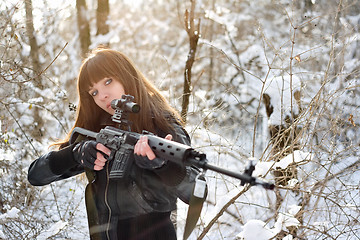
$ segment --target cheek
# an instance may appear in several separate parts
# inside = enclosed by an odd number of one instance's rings
[[[122,89],[121,94],[121,96],[126,94],[124,90],[125,89]]]
[[[123,85],[119,84],[116,88],[117,95],[118,94],[122,95],[120,97],[125,94],[125,91]]]
[[[93,98],[94,101],[97,106],[101,108],[101,103],[97,98]]]
[[[119,87],[113,90],[113,94],[114,98],[121,99],[122,95],[126,94],[125,93],[124,89]]]

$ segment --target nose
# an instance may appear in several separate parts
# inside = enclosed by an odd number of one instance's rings
[[[101,92],[99,92],[99,99],[102,100],[107,100],[109,96],[109,94],[107,92],[103,91]]]

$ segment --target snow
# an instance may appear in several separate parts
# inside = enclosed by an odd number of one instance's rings
[[[237,195],[238,195],[241,190],[241,189],[239,190],[238,188],[234,188],[233,190],[229,192],[225,195],[220,198],[217,202],[217,203],[214,207],[214,208],[209,211],[203,220],[205,225],[207,225],[211,222],[224,206],[226,204]]]
[[[39,240],[45,240],[57,234],[58,233],[68,225],[68,223],[61,220],[55,223],[48,229],[42,232],[36,239]]]
[[[293,152],[293,153],[286,156],[281,159],[280,161],[276,162],[272,161],[262,162],[258,162],[255,169],[253,173],[254,176],[265,176],[267,172],[268,173],[271,168],[276,169],[278,168],[285,169],[291,164],[294,163],[300,163],[304,161],[310,161],[311,159],[311,154],[307,152],[299,151],[301,150],[297,150]]]
[[[274,182],[273,169],[287,170],[289,166],[296,166],[297,175],[287,180],[286,186],[278,186],[277,193],[254,186],[247,190],[238,180],[210,171],[205,172],[209,191],[200,219],[189,240],[196,240],[206,227],[210,228],[203,239],[271,239],[284,230],[283,240],[298,239],[289,234],[288,227],[296,227],[304,239],[323,239],[327,238],[348,239],[358,235],[359,203],[359,102],[359,15],[351,8],[345,8],[355,15],[341,14],[338,31],[334,35],[332,26],[338,6],[332,2],[312,0],[313,10],[305,9],[299,1],[218,1],[213,5],[205,1],[198,2],[196,15],[202,17],[199,44],[193,71],[194,77],[188,122],[186,128],[192,137],[193,147],[206,153],[210,163],[242,174],[248,159],[255,159],[256,167],[253,176]],[[88,233],[84,197],[85,181],[73,178],[42,187],[31,187],[26,180],[28,166],[37,155],[33,147],[40,153],[47,153],[49,144],[63,137],[71,127],[76,113],[67,107],[77,102],[75,80],[81,62],[74,1],[53,2],[49,7],[47,1],[34,1],[36,38],[41,47],[41,61],[46,67],[66,44],[65,49],[43,75],[46,87],[39,90],[27,76],[31,75],[30,58],[30,47],[26,41],[23,18],[23,3],[11,0],[0,3],[0,10],[10,9],[11,3],[16,3],[18,11],[5,19],[11,18],[12,24],[5,28],[1,37],[1,55],[10,59],[1,59],[1,106],[6,106],[0,113],[1,142],[0,155],[0,239],[18,239],[26,235],[30,239],[88,239]],[[145,74],[160,87],[173,106],[180,110],[184,67],[188,51],[188,37],[183,27],[182,13],[187,2],[176,4],[164,1],[129,1],[121,4],[111,0],[111,16],[108,22],[112,30],[109,34],[95,36],[95,1],[90,4],[86,13],[92,29],[92,47],[109,42],[111,46],[128,54]],[[300,114],[299,122],[301,148],[274,161],[267,125],[283,125],[286,117]],[[178,235],[181,240],[188,205],[178,201]],[[47,128],[41,130],[41,139],[32,138],[29,132],[38,131],[33,114],[38,108]],[[269,94],[274,112],[267,118],[260,94]],[[301,107],[293,95],[300,91]],[[19,68],[9,70],[13,61]],[[302,205],[307,196],[309,201],[303,210]],[[295,217],[299,214],[303,217],[301,222]],[[292,44],[293,32],[297,38]],[[213,64],[210,77],[210,59]],[[15,115],[9,118],[8,110]],[[259,122],[254,127],[255,116]],[[211,77],[213,86],[208,87]]]
[[[301,83],[300,79],[296,75],[294,76],[284,75],[286,76],[281,76],[270,79],[265,83],[265,89],[264,93],[269,95],[271,100],[271,104],[273,108],[273,112],[270,117],[268,123],[270,125],[280,125],[283,123],[286,116],[291,116],[291,112],[294,114],[298,114],[298,105],[297,105],[294,97],[294,93],[301,90]]]
[[[4,232],[0,230],[0,238],[2,239],[6,239],[6,235],[3,233]]]
[[[307,152],[299,151],[301,150],[297,150],[292,153],[294,154],[290,154],[280,160],[280,161],[274,164],[275,168],[278,167],[284,169],[286,169],[290,164],[294,163],[298,163],[306,160],[310,161],[311,159],[311,154]]]
[[[0,215],[0,220],[2,220],[14,218],[18,217],[18,212],[19,214],[20,210],[14,207],[12,208],[8,211],[5,213]]]
[[[237,237],[244,240],[268,240],[272,238],[276,235],[276,232],[275,232],[268,227],[267,228],[266,223],[260,220],[252,219],[254,220],[249,220],[243,227],[243,231],[238,234]]]
[[[281,231],[279,230],[287,230],[287,227],[295,227],[300,225],[300,224],[299,220],[294,217],[293,215],[284,213],[280,213],[276,222],[274,228],[277,232],[277,233]]]
[[[238,234],[237,237],[243,240],[269,240],[276,236],[281,230],[287,230],[286,227],[295,227],[300,225],[300,223],[294,216],[294,214],[280,213],[278,217],[276,222],[272,228],[269,227],[268,224],[260,220],[254,219],[249,220],[243,227],[243,231]],[[292,239],[292,235],[287,235],[285,239]],[[294,208],[299,209],[298,205]]]

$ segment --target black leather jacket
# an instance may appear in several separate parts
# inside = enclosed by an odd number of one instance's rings
[[[176,200],[178,197],[187,204],[189,202],[195,178],[198,172],[195,168],[185,166],[169,161],[164,165],[159,167],[155,166],[151,166],[147,167],[141,164],[136,164],[142,162],[136,159],[131,169],[130,176],[125,180],[110,180],[107,176],[107,169],[110,169],[111,161],[109,161],[102,171],[91,171],[87,170],[87,174],[89,181],[86,191],[86,202],[90,227],[96,225],[104,225],[108,219],[109,214],[111,214],[111,218],[124,219],[138,216],[144,214],[155,212],[168,212],[176,209]],[[55,181],[61,180],[84,172],[84,168],[75,162],[73,158],[72,151],[74,143],[58,151],[52,151],[38,158],[30,165],[28,173],[28,179],[31,184],[37,186],[45,185]],[[185,144],[190,145],[190,138],[184,129],[174,122],[173,127],[174,127],[173,140]],[[158,133],[159,137],[164,137],[164,134]]]

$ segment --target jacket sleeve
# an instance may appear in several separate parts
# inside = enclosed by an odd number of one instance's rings
[[[161,178],[164,183],[170,186],[175,186],[180,184],[184,179],[188,172],[188,171],[185,166],[181,163],[177,163],[172,161],[166,161],[166,162],[162,167],[154,169],[154,172]],[[178,124],[174,124],[173,142],[174,141],[190,146],[191,143],[190,138],[185,129]]]
[[[200,171],[197,167],[193,166],[184,166],[182,163],[178,164],[169,160],[165,165],[158,170],[156,170],[157,173],[167,185],[173,186],[172,190],[176,196],[180,198],[185,203],[189,204],[193,191],[195,184],[195,180],[198,175]],[[180,143],[185,144],[190,146],[191,144],[190,138],[188,134],[185,129],[183,129],[180,125],[176,125],[175,128],[174,140]],[[207,196],[207,184],[206,187],[205,193]]]
[[[58,151],[52,151],[39,157],[39,158],[32,162],[29,168],[28,173],[28,180],[32,185],[37,186],[41,186],[46,185],[52,182],[60,180],[65,179],[78,174],[84,172],[84,168],[77,163],[74,159],[72,154],[72,150],[75,145],[70,145]]]

